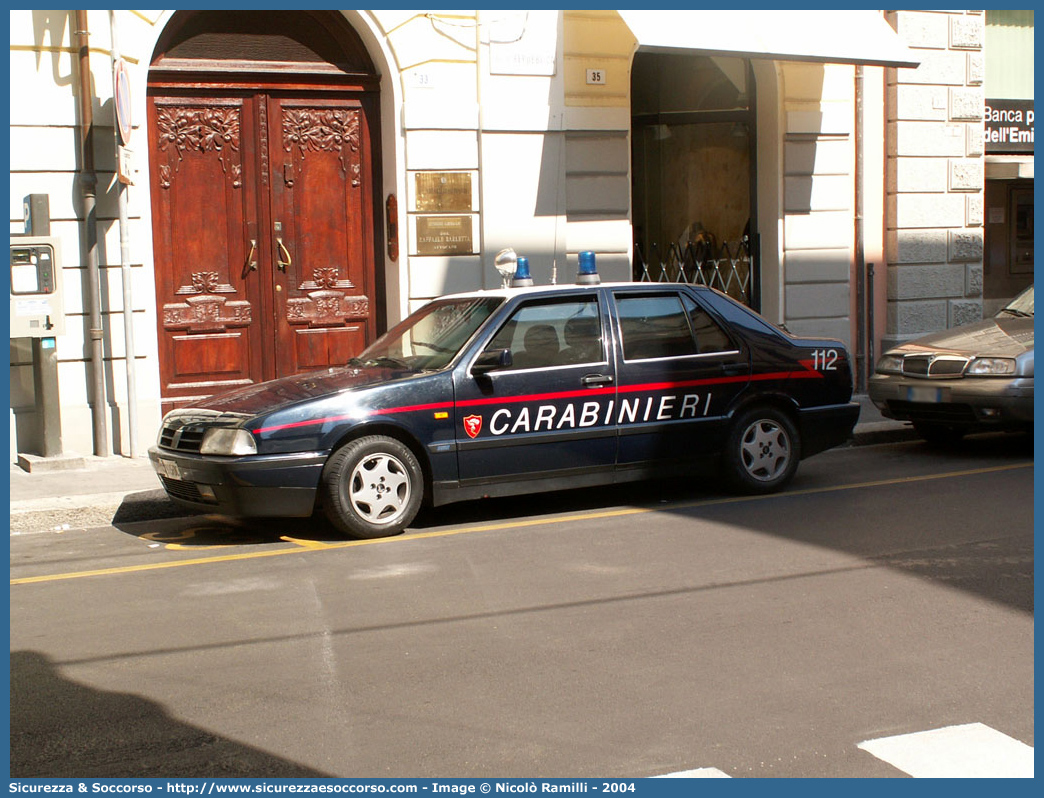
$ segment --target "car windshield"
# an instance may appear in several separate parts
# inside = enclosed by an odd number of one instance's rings
[[[997,315],[1002,316],[1034,317],[1034,291],[1033,286],[1031,286],[1021,293],[1008,303]]]
[[[389,331],[349,363],[353,365],[371,365],[414,370],[438,370],[448,365],[503,300],[498,297],[473,297],[467,298],[436,300],[419,309]]]

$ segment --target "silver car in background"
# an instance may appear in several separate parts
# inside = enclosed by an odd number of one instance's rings
[[[991,318],[981,322],[928,335],[893,348],[881,357],[869,382],[869,396],[885,417],[912,422],[917,433],[932,443],[950,443],[971,432],[1030,430],[1033,422],[1034,329],[1034,293],[1031,285]]]

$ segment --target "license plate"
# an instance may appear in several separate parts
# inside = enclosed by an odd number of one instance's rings
[[[936,403],[942,401],[942,392],[939,388],[919,386],[908,387],[907,394],[907,398],[909,402]]]
[[[177,463],[173,461],[162,459],[158,459],[157,462],[159,467],[159,471],[165,476],[171,479],[178,480],[182,479],[180,469]]]

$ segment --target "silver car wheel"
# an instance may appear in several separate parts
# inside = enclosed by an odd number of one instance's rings
[[[773,420],[763,418],[755,421],[744,430],[740,440],[740,452],[742,465],[750,477],[761,482],[769,482],[779,478],[788,468],[792,455],[790,440],[786,430]]]
[[[402,442],[386,436],[375,435],[350,441],[333,452],[324,467],[320,483],[320,501],[324,512],[336,528],[354,538],[369,539],[386,537],[400,533],[413,521],[424,499],[425,485],[423,469],[412,450]]]
[[[386,453],[378,453],[362,459],[351,473],[348,492],[351,505],[360,518],[374,525],[385,525],[395,523],[409,507],[412,488],[409,473],[401,461]]]

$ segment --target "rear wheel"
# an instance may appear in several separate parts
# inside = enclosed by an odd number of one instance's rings
[[[328,518],[341,531],[355,538],[372,539],[399,534],[416,516],[423,498],[424,485],[422,469],[412,451],[398,440],[383,436],[370,436],[350,442],[333,453],[327,462],[322,475],[323,507]]]
[[[746,493],[770,493],[781,489],[791,480],[795,473],[800,459],[800,443],[798,433],[791,419],[782,411],[767,406],[753,408],[742,413],[730,429],[724,459],[730,481],[740,490]]]

